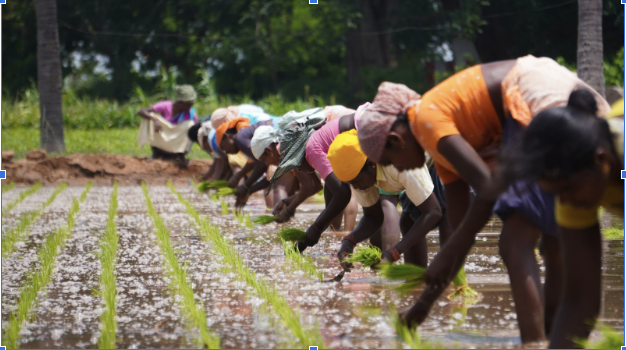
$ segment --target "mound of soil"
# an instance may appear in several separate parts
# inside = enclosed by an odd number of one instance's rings
[[[3,167],[6,172],[7,180],[20,184],[31,184],[41,180],[44,184],[55,184],[65,181],[72,185],[82,185],[91,180],[96,184],[112,184],[115,179],[122,184],[137,184],[143,180],[150,184],[162,184],[167,180],[177,183],[188,183],[191,178],[198,179],[203,173],[207,172],[211,162],[210,160],[191,160],[187,167],[174,162],[133,157],[129,156],[117,155],[72,154],[67,156],[49,157],[42,156],[11,162],[3,162]]]

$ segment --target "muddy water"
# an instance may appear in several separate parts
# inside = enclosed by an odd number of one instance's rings
[[[230,215],[222,216],[220,206],[186,186],[179,186],[178,190],[229,239],[250,269],[268,285],[275,286],[293,308],[298,308],[304,328],[319,327],[327,348],[396,348],[405,346],[397,338],[390,322],[392,314],[390,305],[400,309],[413,304],[418,292],[401,299],[393,290],[393,286],[368,270],[356,268],[339,283],[320,283],[289,264],[276,237],[279,226],[275,224],[247,229]],[[186,320],[179,298],[170,287],[170,279],[148,215],[141,187],[120,187],[118,226],[120,237],[119,260],[116,267],[118,294],[118,348],[188,348],[197,346],[198,330]],[[150,186],[150,197],[171,232],[171,240],[181,265],[187,263],[189,279],[199,305],[203,305],[210,329],[219,335],[225,348],[262,348],[289,347],[295,340],[269,306],[235,275],[193,224],[175,196],[165,186]],[[98,287],[99,263],[97,259],[98,239],[105,227],[110,187],[95,187],[80,210],[73,234],[57,261],[57,269],[46,292],[39,295],[36,319],[24,326],[21,347],[58,347],[97,348],[99,332],[98,316],[103,305],[95,291]],[[498,254],[497,241],[501,223],[495,219],[483,230],[466,263],[468,282],[483,298],[473,305],[463,305],[441,298],[420,330],[422,337],[446,347],[510,348],[520,346],[515,312],[505,268]],[[21,249],[5,261],[3,283],[3,322],[7,322],[9,310],[14,307],[17,288],[28,270],[37,268],[32,256],[43,236],[66,218],[70,195],[66,194],[52,204],[38,226],[48,228],[35,230]],[[623,329],[624,309],[623,249],[624,241],[604,241],[603,321],[618,329]],[[341,271],[335,257],[342,233],[325,233],[317,246],[305,251],[328,280]],[[305,228],[312,222],[323,207],[322,203],[311,201],[303,206],[290,226]],[[14,208],[15,216],[46,200],[52,188],[46,187]],[[260,197],[254,197],[246,210],[253,215],[265,214],[265,205]],[[438,249],[437,234],[433,231],[428,238],[431,257]],[[83,189],[78,187],[65,190],[77,196]],[[8,229],[15,220],[3,221],[3,229]]]

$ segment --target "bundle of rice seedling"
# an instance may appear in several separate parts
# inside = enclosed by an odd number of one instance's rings
[[[394,265],[390,263],[380,265],[380,273],[386,278],[392,280],[404,280],[405,282],[401,285],[395,288],[403,296],[413,291],[418,286],[423,283],[423,279],[426,269],[412,264]]]
[[[575,340],[576,343],[587,349],[621,349],[624,341],[624,337],[623,333],[616,331],[609,326],[605,324],[600,324],[595,327],[600,331],[601,337],[596,342],[592,342],[588,340]]]
[[[355,263],[360,263],[365,266],[369,267],[380,262],[382,258],[382,253],[380,249],[370,244],[369,246],[362,246],[356,247],[356,252],[351,255],[346,259],[342,262]]]
[[[203,192],[201,193],[207,192],[211,189],[216,189],[223,188],[229,186],[229,182],[224,180],[218,180],[216,181],[206,182],[202,182],[199,184],[197,186],[198,191]]]
[[[231,188],[225,187],[217,190],[214,194],[209,197],[214,201],[221,197],[231,195],[236,193],[237,191],[238,190]]]
[[[300,241],[304,240],[306,236],[306,232],[298,229],[292,228],[285,228],[280,231],[279,234],[282,240],[287,241]]]
[[[265,225],[274,222],[278,219],[278,217],[269,215],[261,215],[257,217],[255,217],[252,221],[252,223],[260,225]]]
[[[467,300],[475,299],[478,297],[478,293],[470,287],[468,286],[464,267],[462,267],[457,274],[453,280],[453,284],[455,288],[454,292],[447,297],[453,299],[463,298]]]

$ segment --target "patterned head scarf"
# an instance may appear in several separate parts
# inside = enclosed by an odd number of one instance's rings
[[[185,102],[192,102],[196,100],[197,96],[197,95],[193,86],[189,85],[178,85],[175,89],[176,101]]]
[[[363,111],[358,123],[358,136],[361,148],[368,158],[374,162],[378,163],[382,155],[387,139],[387,134],[398,117],[398,115],[405,114],[412,107],[419,103],[421,96],[406,86],[407,85],[384,82],[379,87],[378,92],[373,103]]]
[[[222,124],[230,121],[239,117],[239,108],[236,106],[231,106],[227,108],[220,108],[214,111],[211,117],[211,121],[213,128],[217,129]]]
[[[264,125],[257,128],[254,133],[253,137],[251,141],[251,150],[254,157],[258,160],[262,156],[265,151],[265,149],[271,145],[280,141],[280,136],[279,131],[275,129],[272,126]]]
[[[363,152],[360,147],[356,129],[352,129],[338,135],[330,146],[327,155],[332,167],[334,174],[343,182],[348,182],[354,180],[360,173],[367,160],[367,156]]]
[[[290,124],[290,128],[285,130],[281,142],[280,150],[281,154],[280,158],[280,162],[275,172],[270,181],[272,186],[286,173],[300,166],[305,156],[306,145],[310,136],[326,122],[326,116],[320,107],[317,112],[309,116],[297,120]]]
[[[227,130],[235,128],[237,132],[238,131],[246,127],[250,126],[248,118],[238,118],[225,123],[223,123],[220,127],[216,129],[216,137],[217,145],[220,145],[224,135],[227,131]]]

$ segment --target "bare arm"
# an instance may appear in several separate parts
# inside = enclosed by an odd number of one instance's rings
[[[138,111],[138,115],[143,118],[145,119],[152,120],[153,118],[150,114],[154,112],[153,108],[151,107],[146,107],[148,108],[141,109]]]
[[[435,195],[433,193],[422,203],[417,207],[422,213],[408,232],[395,247],[398,251],[398,253],[402,254],[417,243],[417,242],[428,234],[442,218],[442,214],[441,209]]]

